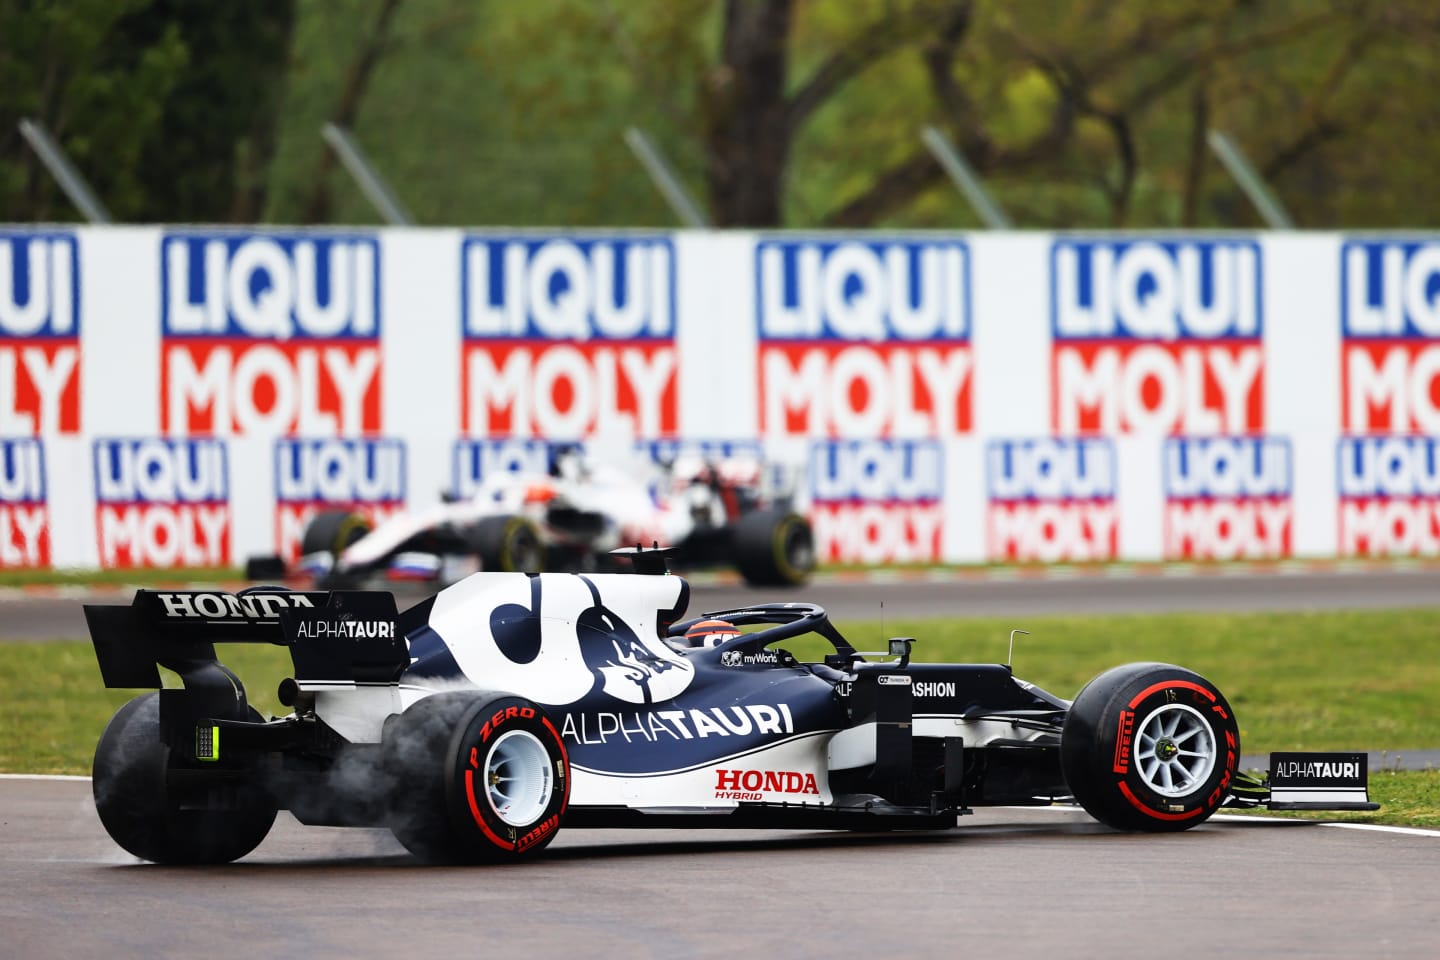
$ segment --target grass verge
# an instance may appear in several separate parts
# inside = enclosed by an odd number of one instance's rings
[[[845,622],[838,624],[859,649],[883,649],[888,636],[914,636],[916,661],[1004,662],[1011,627],[1031,631],[1017,639],[1013,665],[1017,675],[1067,699],[1099,671],[1124,662],[1158,660],[1181,664],[1206,676],[1225,692],[1240,721],[1243,753],[1257,755],[1276,750],[1383,750],[1403,763],[1407,751],[1440,749],[1440,633],[1436,611],[1404,611],[1052,617],[931,621]],[[135,692],[104,689],[89,642],[0,643],[0,772],[88,774],[94,745],[109,716]],[[1372,771],[1372,794],[1386,806],[1378,814],[1346,815],[1367,822],[1440,825],[1440,773],[1407,768],[1397,773]],[[290,669],[286,650],[269,646],[223,646],[220,657],[239,674],[261,712],[280,712],[274,690]],[[806,637],[783,645],[804,659],[824,652]]]

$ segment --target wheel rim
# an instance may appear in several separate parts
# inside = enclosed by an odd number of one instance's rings
[[[1136,737],[1134,751],[1137,771],[1151,789],[1162,796],[1178,797],[1188,795],[1206,782],[1216,763],[1216,742],[1212,729],[1200,712],[1186,705],[1169,704],[1161,707],[1147,717]]]
[[[508,825],[517,827],[526,826],[539,818],[549,804],[554,789],[548,752],[536,735],[524,730],[512,730],[499,737],[487,754],[484,771],[487,800],[498,818]]]
[[[782,558],[785,565],[796,575],[803,575],[813,568],[815,559],[812,539],[803,524],[793,523],[788,526],[782,537]]]
[[[528,526],[520,526],[512,537],[509,548],[512,569],[518,572],[533,572],[541,569],[541,547],[539,541]]]

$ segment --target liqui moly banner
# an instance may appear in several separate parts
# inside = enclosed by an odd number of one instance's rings
[[[1249,240],[1135,239],[1058,239],[1051,248],[1052,348],[1050,379],[1053,394],[1052,429],[1066,435],[1151,433],[1197,435],[1258,433],[1264,430],[1264,373],[1261,259],[1259,245]]]
[[[1328,234],[805,233],[418,229],[338,230],[78,226],[0,229],[0,566],[160,566],[222,565],[293,549],[307,518],[323,508],[385,514],[433,507],[443,495],[472,496],[498,471],[549,473],[572,447],[647,467],[644,456],[681,468],[756,454],[767,481],[784,477],[811,518],[826,562],[1077,562],[1119,560],[1261,560],[1317,556],[1440,556],[1440,234],[1350,237]]]
[[[987,485],[986,530],[986,553],[989,560],[1005,562],[1092,562],[1118,559],[1119,508],[1116,502],[1116,455],[1113,442],[1105,438],[1042,437],[989,440],[984,461]]]
[[[93,468],[98,546],[101,565],[107,568],[217,567],[232,564],[229,465],[225,441],[214,439],[132,438],[101,438],[93,443]]]
[[[1440,240],[1421,242],[1354,241],[1343,244],[1341,270],[1342,338],[1341,368],[1342,428],[1347,434],[1440,434]]]
[[[1167,559],[1204,560],[1279,559],[1292,556],[1294,510],[1292,498],[1293,475],[1291,445],[1285,437],[1168,437],[1163,448],[1164,508],[1164,552]]]
[[[461,246],[461,427],[469,437],[505,436],[568,440],[607,434],[649,439],[679,432],[675,314],[675,246],[666,236],[631,236],[600,239],[554,237],[466,237]]]
[[[0,439],[0,569],[16,569],[46,567],[51,564],[51,553],[44,449],[40,440],[33,438]]]
[[[1372,557],[1440,555],[1440,439],[1433,437],[1399,436],[1344,437],[1338,442],[1338,508],[1339,550],[1341,554]]]
[[[18,232],[0,229],[0,436],[74,435],[81,430],[80,379],[80,271],[76,240],[73,233],[61,231]]]
[[[934,562],[940,559],[944,530],[944,453],[940,444],[932,440],[836,440],[814,442],[810,455],[810,511],[817,553],[822,561],[867,564]]]
[[[562,448],[583,452],[583,445],[576,443],[559,444],[544,440],[507,438],[483,440],[463,438],[453,443],[452,452],[450,493],[457,499],[471,499],[487,481],[504,474],[536,475],[543,476],[550,473]]]
[[[404,509],[406,495],[406,463],[404,442],[391,439],[308,438],[280,438],[274,444],[275,537],[278,554],[292,562],[298,559],[305,527],[321,511],[347,510],[364,516],[375,526]]]
[[[763,240],[757,245],[755,266],[760,434],[770,437],[903,438],[947,438],[973,430],[969,247],[959,240],[814,240]]]
[[[1440,240],[1354,240],[1342,244],[1340,262],[1342,335],[1340,382],[1342,436],[1338,443],[1337,470],[1339,552],[1359,556],[1440,555],[1440,505],[1435,436],[1440,433]]]
[[[353,436],[380,433],[382,369],[378,242],[374,236],[319,233],[256,234],[176,232],[163,235],[159,277],[162,294],[160,392],[161,428],[167,435],[224,436],[234,435]]]

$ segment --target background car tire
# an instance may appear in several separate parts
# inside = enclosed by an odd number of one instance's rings
[[[1064,776],[1076,800],[1096,819],[1116,829],[1155,832],[1186,830],[1208,819],[1222,804],[1233,781],[1240,757],[1239,729],[1228,702],[1214,685],[1188,669],[1163,663],[1139,663],[1117,667],[1098,675],[1079,692],[1068,713],[1059,748]]]
[[[787,510],[765,509],[751,512],[740,517],[734,528],[734,546],[736,566],[746,583],[753,586],[797,586],[808,582],[816,563],[813,532],[807,519],[799,514]]]
[[[525,517],[510,515],[483,518],[470,530],[470,540],[484,571],[518,572],[539,572],[544,569],[545,551],[539,532],[534,523]]]
[[[234,804],[223,809],[180,809],[166,785],[171,750],[160,740],[159,693],[151,692],[130,700],[113,716],[98,742],[93,767],[92,789],[99,818],[112,839],[133,856],[163,864],[217,864],[239,859],[254,850],[270,831],[278,809],[259,788],[242,786],[234,795]],[[251,719],[263,719],[251,707]]]
[[[508,862],[532,857],[551,842],[559,829],[568,801],[570,772],[561,736],[539,706],[522,698],[455,691],[427,696],[387,724],[383,739],[385,765],[392,795],[391,830],[405,847],[422,860],[439,863]]]
[[[306,526],[301,539],[300,552],[302,556],[317,553],[328,553],[337,558],[344,550],[370,532],[371,523],[363,514],[342,510],[326,510],[316,514]]]

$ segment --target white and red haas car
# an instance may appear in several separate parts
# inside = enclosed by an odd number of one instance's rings
[[[509,572],[561,571],[597,572],[617,570],[612,553],[622,546],[668,544],[677,563],[687,569],[722,566],[735,568],[751,586],[787,587],[806,583],[817,564],[810,522],[792,507],[790,491],[777,487],[773,472],[756,457],[744,454],[713,458],[687,454],[663,465],[650,461],[608,462],[561,449],[548,472],[494,472],[466,498],[447,497],[427,509],[398,514],[377,525],[355,510],[326,510],[313,517],[301,535],[299,570],[322,588],[363,588],[397,580],[417,580],[444,586],[478,570]],[[270,580],[288,571],[279,557],[254,558],[246,565],[251,579]]]

